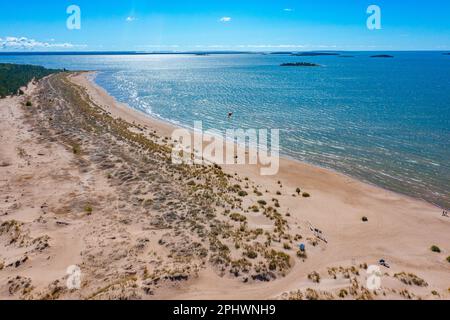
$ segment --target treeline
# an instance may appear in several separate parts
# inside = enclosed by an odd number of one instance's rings
[[[5,96],[20,93],[19,89],[23,86],[26,86],[31,80],[35,79],[37,80],[54,73],[62,71],[62,70],[51,69],[47,69],[43,67],[39,66],[28,65],[6,64],[0,63],[0,98],[4,98]]]

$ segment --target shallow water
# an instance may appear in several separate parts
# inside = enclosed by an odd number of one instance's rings
[[[187,127],[192,126],[194,121],[203,121],[204,128],[256,128],[281,128],[281,152],[286,156],[336,170],[385,188],[420,198],[450,209],[450,57],[438,52],[395,52],[393,59],[369,58],[376,53],[350,53],[351,59],[334,56],[294,57],[287,55],[215,55],[205,56],[183,55],[121,56],[0,56],[0,62],[29,63],[53,67],[100,71],[95,81],[119,100],[150,114]],[[282,62],[303,62],[321,63],[322,67],[279,67]],[[226,119],[229,111],[235,112],[232,121]]]

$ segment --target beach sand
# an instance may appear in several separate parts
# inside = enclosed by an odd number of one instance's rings
[[[181,170],[168,164],[165,154],[174,126],[152,118],[119,103],[91,81],[91,72],[48,77],[27,89],[26,93],[34,103],[32,108],[23,107],[25,97],[0,99],[0,299],[346,299],[450,299],[450,264],[446,259],[450,254],[450,219],[441,216],[442,210],[427,203],[364,183],[333,171],[282,158],[277,176],[261,176],[259,166],[243,165],[222,166],[222,170],[187,168]],[[367,266],[376,265],[384,258],[391,268],[380,267],[381,287],[375,291],[367,289]],[[77,264],[82,272],[82,284],[79,290],[66,289],[66,268]],[[297,245],[305,243],[307,258],[298,258]],[[294,196],[298,187],[311,197]],[[441,253],[431,252],[431,245],[439,246]],[[244,189],[248,195],[242,198],[235,194]],[[234,220],[245,219],[245,223]]]

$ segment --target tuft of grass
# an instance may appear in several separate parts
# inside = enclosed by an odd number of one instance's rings
[[[441,251],[439,247],[435,245],[431,246],[431,251],[436,253],[440,253]]]
[[[393,276],[402,282],[407,285],[415,285],[421,287],[427,287],[428,285],[428,283],[423,279],[414,274],[402,272],[403,273],[397,273]]]
[[[321,280],[319,273],[318,273],[314,271],[315,272],[313,272],[308,275],[308,279],[315,283],[320,283],[320,278]]]
[[[230,217],[233,221],[240,222],[244,222],[248,219],[246,217],[238,213],[232,213],[230,216]]]
[[[81,146],[78,144],[73,144],[72,147],[72,151],[74,155],[80,155],[81,153]]]
[[[341,289],[339,293],[339,297],[342,298],[346,298],[344,297],[348,296],[348,291],[344,289]]]
[[[91,215],[93,213],[93,209],[91,205],[86,205],[84,209],[85,212],[89,215]]]

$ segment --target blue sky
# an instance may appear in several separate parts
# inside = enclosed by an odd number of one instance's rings
[[[70,0],[42,0],[38,1],[25,1],[23,7],[14,1],[0,1],[0,50],[20,51],[29,50],[45,51],[54,50],[142,50],[149,51],[172,50],[178,51],[195,50],[251,50],[255,51],[288,50],[450,50],[450,0],[411,0],[407,1],[387,0],[329,0],[297,1],[209,0],[160,1],[154,0]],[[367,9],[373,3],[381,8],[382,30],[370,30],[366,27]],[[66,26],[67,15],[66,8],[74,3],[81,8],[81,30],[69,30]]]

